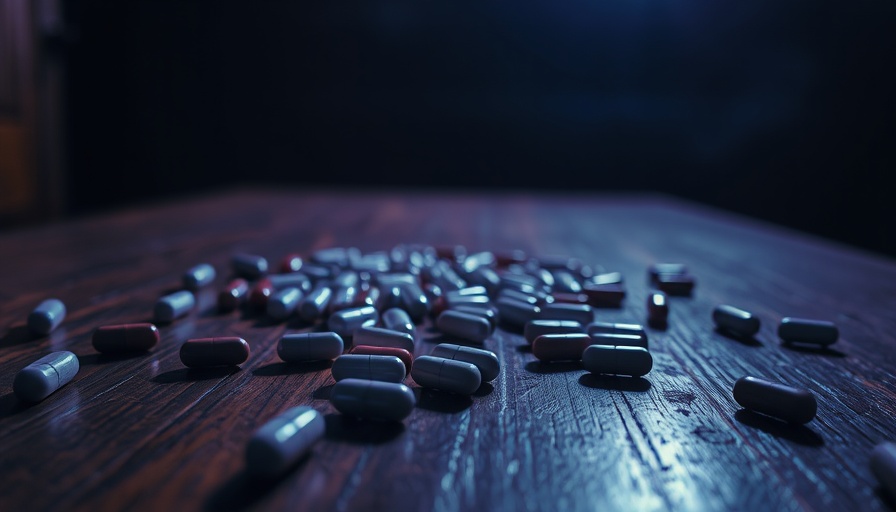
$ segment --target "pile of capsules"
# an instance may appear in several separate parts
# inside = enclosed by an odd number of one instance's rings
[[[654,366],[642,325],[595,322],[594,307],[620,307],[626,294],[621,273],[596,270],[577,259],[564,257],[530,258],[521,251],[467,253],[460,245],[438,249],[423,245],[401,245],[387,251],[364,254],[356,248],[331,248],[313,252],[307,261],[299,254],[288,254],[280,263],[279,273],[270,273],[265,257],[239,253],[230,260],[235,277],[219,292],[217,308],[224,314],[244,306],[279,323],[297,316],[307,324],[325,323],[327,331],[285,334],[278,342],[277,354],[287,364],[332,360],[331,404],[343,415],[381,421],[402,421],[417,406],[414,392],[403,383],[408,375],[421,387],[470,396],[502,370],[496,353],[469,345],[482,345],[498,326],[522,333],[534,356],[545,364],[561,361],[580,361],[584,369],[594,374],[641,378]],[[304,406],[290,409],[258,429],[246,447],[246,472],[261,477],[275,477],[297,462],[324,433],[324,418],[314,409]],[[735,383],[732,396],[742,407],[789,423],[804,424],[815,418],[818,403],[810,391],[747,375]],[[40,359],[16,374],[14,393],[23,401],[38,402],[72,379],[80,369],[76,355],[62,350]],[[647,269],[653,287],[646,304],[646,321],[651,327],[666,328],[669,312],[668,295],[691,296],[696,281],[683,264],[659,263]],[[250,345],[240,337],[190,339],[181,344],[180,357],[185,367],[196,368],[240,365],[250,357]],[[153,323],[100,326],[93,334],[93,347],[101,353],[148,351],[159,342],[159,331]],[[216,280],[215,267],[204,263],[189,269],[183,276],[184,289],[158,299],[154,309],[155,323],[166,324],[185,316],[195,307],[194,292]],[[838,328],[831,322],[787,317],[781,321],[777,333],[784,342],[825,348],[839,340]],[[760,320],[748,312],[730,305],[718,305],[711,315],[718,329],[731,336],[750,339],[760,331]],[[57,299],[46,299],[29,315],[28,324],[37,335],[47,335],[63,321],[66,307]],[[896,443],[882,443],[873,450],[871,468],[879,480],[896,496]],[[414,357],[416,326],[430,315],[437,330],[460,344],[440,343],[427,356]]]

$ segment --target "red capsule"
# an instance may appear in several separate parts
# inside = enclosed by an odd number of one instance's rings
[[[300,255],[295,253],[291,253],[286,256],[281,260],[279,268],[281,273],[286,273],[297,272],[301,270],[303,264],[303,260]]]
[[[216,338],[200,338],[187,340],[181,347],[180,352],[181,361],[185,366],[194,368],[199,367],[230,366],[238,365],[246,361],[250,354],[250,347],[244,339],[237,337],[220,337]]]
[[[100,327],[95,330],[92,339],[92,344],[97,351],[103,353],[119,353],[147,351],[154,347],[159,341],[160,337],[157,327],[150,323],[136,323],[132,324],[113,325]]]
[[[263,278],[254,285],[249,295],[249,303],[255,311],[266,311],[269,298],[274,292],[274,288],[270,280],[266,278]]]
[[[218,297],[218,309],[222,312],[229,312],[237,309],[246,298],[249,291],[249,286],[247,281],[242,278],[236,278],[229,282],[220,293]]]
[[[349,353],[363,355],[381,355],[398,357],[403,363],[406,369],[406,376],[411,371],[414,359],[413,355],[407,350],[395,347],[385,347],[365,345],[359,345],[352,348]]]

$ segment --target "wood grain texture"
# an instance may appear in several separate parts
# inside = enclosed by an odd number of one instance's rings
[[[239,191],[0,235],[0,510],[236,510],[240,509],[375,510],[885,510],[893,505],[869,472],[868,456],[875,443],[896,438],[896,263],[822,241],[674,200],[650,196],[499,196],[260,191]],[[400,425],[360,423],[342,418],[326,400],[333,381],[326,365],[285,365],[275,355],[278,337],[302,327],[295,321],[277,324],[239,312],[223,315],[215,311],[216,291],[227,282],[229,256],[238,250],[259,254],[276,263],[284,254],[346,244],[367,251],[387,249],[400,242],[461,243],[473,250],[523,249],[533,254],[565,254],[624,273],[628,295],[621,309],[599,309],[599,320],[644,323],[648,265],[658,261],[686,262],[698,281],[693,298],[672,298],[668,329],[648,331],[655,368],[642,379],[595,377],[576,364],[541,364],[532,356],[520,334],[499,330],[486,343],[504,365],[500,376],[469,399],[418,389],[418,408]],[[286,408],[306,404],[326,414],[327,436],[298,467],[275,482],[251,482],[243,472],[244,447],[252,432]],[[155,299],[178,286],[183,270],[204,261],[219,269],[215,285],[198,293],[198,307],[186,318],[160,328],[163,341],[149,354],[115,358],[97,354],[89,341],[95,326],[149,320]],[[747,373],[811,389],[820,404],[816,420],[795,428],[740,410],[730,394],[734,381]],[[14,373],[42,355],[61,348],[77,353],[83,367],[72,383],[35,406],[22,406],[10,392]],[[241,336],[251,343],[252,357],[238,370],[187,372],[178,358],[179,345],[189,337]],[[775,331],[784,315],[836,321],[842,339],[826,352],[800,351],[781,346]],[[763,320],[755,340],[737,341],[714,331],[710,312],[720,302],[751,310]],[[64,301],[70,311],[63,325],[48,337],[32,338],[23,327],[29,310],[50,295]],[[438,336],[427,323],[419,327],[418,355],[430,353]]]

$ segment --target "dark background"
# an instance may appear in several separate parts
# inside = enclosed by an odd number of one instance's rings
[[[377,0],[318,2],[208,2],[71,0],[64,12],[76,35],[67,51],[70,210],[80,214],[171,195],[180,195],[243,183],[285,183],[310,186],[562,191],[660,191],[726,208],[896,256],[892,222],[896,218],[889,178],[896,166],[896,2],[888,1],[564,1],[560,2]]]

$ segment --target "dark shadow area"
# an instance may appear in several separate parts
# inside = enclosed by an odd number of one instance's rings
[[[846,354],[837,350],[822,346],[810,344],[806,344],[790,342],[782,342],[781,345],[785,349],[797,352],[819,355],[828,357],[841,358],[846,357]]]
[[[819,447],[824,445],[824,441],[818,434],[808,427],[804,425],[792,424],[781,421],[771,417],[760,414],[747,409],[740,409],[734,415],[735,420],[746,426],[758,429],[773,436],[802,445],[813,447]]]
[[[271,479],[255,478],[247,474],[245,470],[241,470],[225,482],[205,500],[203,509],[209,511],[237,511],[252,508],[263,497],[274,489],[281,482],[282,478]],[[301,465],[309,456],[305,456],[297,465]]]
[[[326,427],[326,438],[339,441],[362,444],[381,444],[395,439],[404,432],[405,428],[403,422],[393,421],[377,421],[350,417],[340,414],[328,414],[324,416]]]
[[[10,328],[0,340],[0,348],[2,348],[16,345],[40,338],[40,336],[33,335],[26,324],[22,324]]]
[[[759,347],[763,346],[761,342],[757,340],[754,336],[747,336],[720,328],[716,328],[713,332],[721,336],[738,342],[744,345],[754,347]]]
[[[303,330],[308,329],[315,326],[315,322],[310,322],[301,318],[299,315],[294,315],[286,321],[286,328],[290,330]]]
[[[525,370],[533,373],[542,374],[565,373],[567,372],[582,371],[583,367],[581,361],[562,361],[554,362],[532,361],[524,366]]]
[[[499,319],[496,330],[498,328],[503,330],[509,333],[515,334],[522,335],[524,331],[524,325],[519,325],[503,321]]]
[[[321,386],[312,393],[312,397],[317,400],[325,400],[329,401],[334,385],[330,383],[330,385]]]
[[[652,320],[648,319],[647,324],[649,327],[655,330],[664,331],[668,329],[668,320]]]
[[[81,366],[112,363],[145,357],[151,354],[149,351],[141,351],[139,352],[130,352],[113,354],[97,353],[92,353],[84,355],[78,355],[78,359]]]
[[[526,343],[526,344],[516,346],[516,350],[521,353],[525,353],[529,354],[532,353],[532,349],[531,344]]]
[[[411,388],[414,392],[417,398],[417,407],[423,409],[450,414],[455,414],[463,411],[471,407],[473,402],[469,396],[465,396],[443,391],[423,388]]]
[[[483,382],[477,390],[472,396],[479,398],[480,397],[484,397],[490,395],[494,390],[494,386],[488,382]]]
[[[252,328],[264,328],[271,327],[282,324],[286,321],[282,320],[276,320],[264,313],[261,313],[255,316],[256,321],[253,323]]]
[[[603,301],[591,300],[587,303],[595,309],[624,309],[623,301],[615,302],[617,301]]]
[[[24,411],[32,407],[34,404],[21,401],[12,392],[0,397],[0,418],[9,417]]]
[[[266,377],[310,373],[322,371],[331,368],[332,364],[332,360],[323,360],[321,361],[315,361],[296,363],[276,362],[258,368],[251,371],[254,376]]]
[[[633,377],[609,375],[596,375],[591,373],[587,373],[579,377],[579,383],[586,387],[599,389],[625,391],[626,392],[647,392],[651,387],[651,383],[642,377]]]
[[[211,368],[183,368],[161,373],[150,379],[151,382],[163,384],[169,384],[185,382],[193,382],[205,380],[220,379],[241,371],[241,368],[237,366],[223,366]]]
[[[890,494],[886,489],[879,485],[874,489],[875,495],[891,510],[896,511],[896,497]]]

